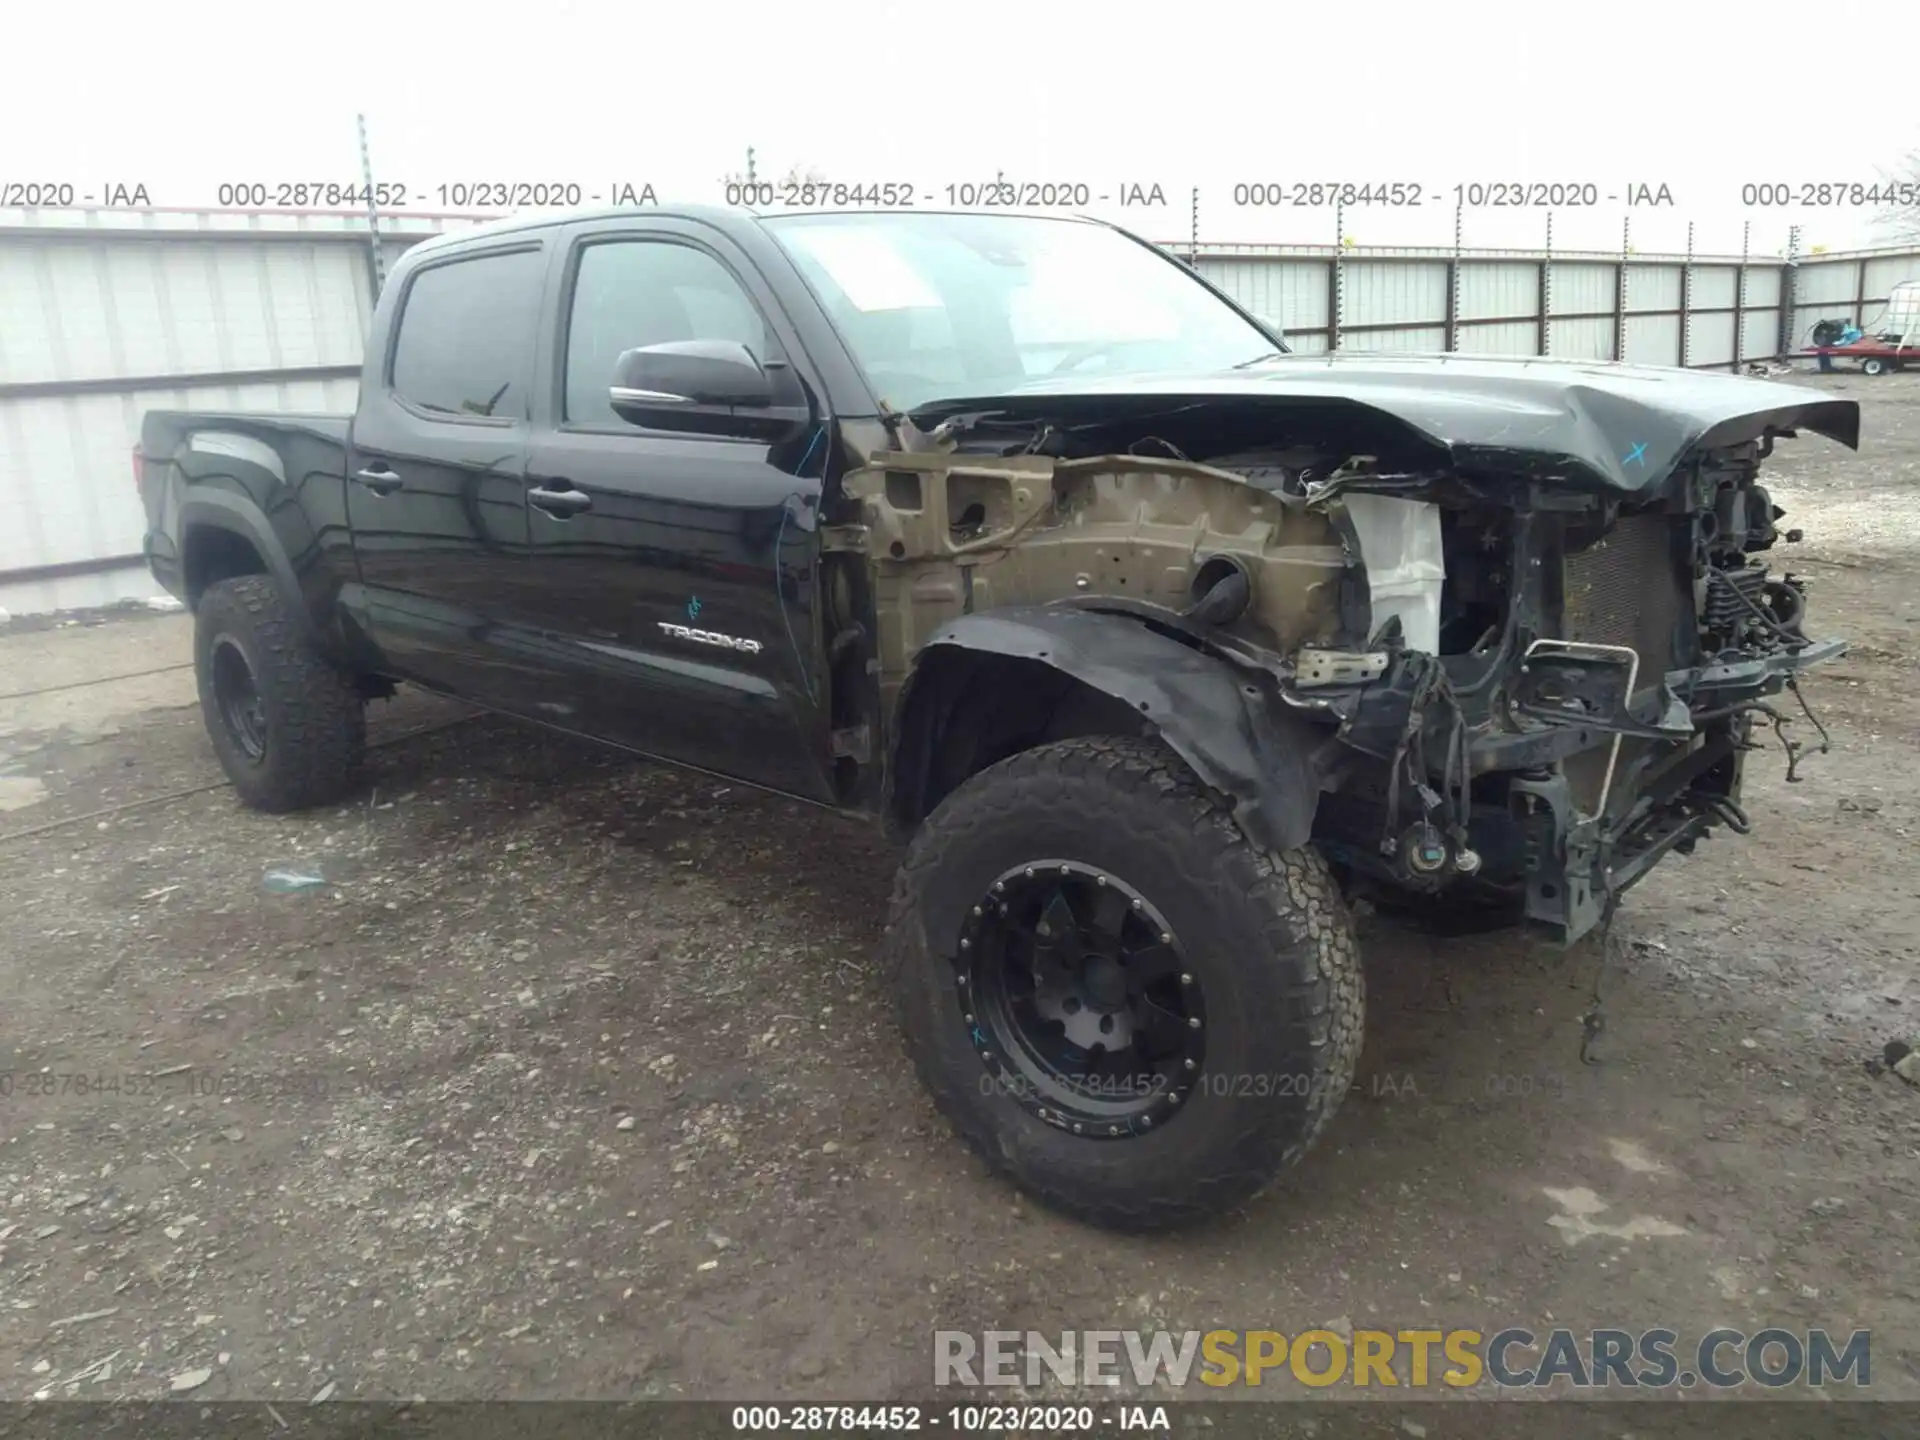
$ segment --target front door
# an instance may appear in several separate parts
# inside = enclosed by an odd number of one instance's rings
[[[813,799],[830,799],[827,720],[817,615],[817,506],[827,447],[824,428],[781,443],[644,430],[616,416],[607,396],[619,355],[632,348],[673,340],[738,340],[787,382],[800,385],[798,345],[751,262],[707,229],[683,222],[625,220],[576,226],[564,266],[552,393],[540,396],[528,452],[526,488],[531,564],[524,592],[539,612],[551,672],[547,719],[655,755]]]
[[[526,559],[527,523],[523,494],[536,335],[548,262],[540,243],[506,249],[459,253],[411,273],[399,308],[396,334],[377,383],[359,401],[349,458],[348,512],[360,581],[360,595],[348,605],[365,626],[385,668],[408,679],[506,709],[523,709],[532,678],[506,608]]]

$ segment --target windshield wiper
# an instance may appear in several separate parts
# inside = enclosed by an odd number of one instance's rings
[[[1275,350],[1264,353],[1246,361],[1237,363],[1230,368],[1236,370],[1245,369],[1272,359],[1285,358],[1291,354],[1291,352],[1280,350]]]

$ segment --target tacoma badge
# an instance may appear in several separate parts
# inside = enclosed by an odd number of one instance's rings
[[[760,641],[699,629],[671,622],[658,622],[661,629],[670,637],[750,654],[758,654],[763,647]]]

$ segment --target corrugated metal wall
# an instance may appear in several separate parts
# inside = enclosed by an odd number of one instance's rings
[[[1800,266],[1794,277],[1792,319],[1788,330],[1794,347],[1808,346],[1812,326],[1821,319],[1844,319],[1868,329],[1883,316],[1890,293],[1897,284],[1910,281],[1920,282],[1920,254],[1897,249],[1850,255],[1816,257]]]
[[[133,487],[130,452],[149,407],[343,411],[351,408],[373,293],[363,222],[358,217],[190,212],[10,212],[0,212],[0,562],[0,606],[21,613],[153,593],[138,559],[144,522]],[[1505,251],[1206,245],[1169,247],[1256,314],[1285,331],[1296,351],[1414,351],[1559,357],[1727,367],[1799,346],[1819,318],[1873,319],[1894,283],[1920,277],[1920,251],[1806,257],[1790,269],[1774,258],[1631,256]],[[385,217],[387,263],[419,238],[473,217]],[[1782,326],[1783,277],[1790,276],[1788,324]]]
[[[144,411],[154,407],[282,411],[351,409],[372,297],[371,259],[363,228],[346,217],[91,214],[59,221],[39,212],[0,227],[0,596],[0,607],[17,614],[96,604],[157,593],[139,560],[144,528],[130,460]],[[386,262],[440,224],[413,220],[386,242]]]
[[[1815,319],[1879,309],[1894,282],[1920,276],[1920,252],[1808,257],[1790,267],[1773,258],[1633,256],[1623,263],[1618,256],[1556,255],[1540,252],[1334,250],[1329,246],[1169,246],[1245,306],[1284,329],[1295,350],[1428,351],[1629,361],[1646,364],[1731,367],[1801,347]],[[1783,277],[1792,276],[1791,321],[1782,329]]]

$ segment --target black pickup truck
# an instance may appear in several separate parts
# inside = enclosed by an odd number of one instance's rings
[[[1101,1224],[1148,1229],[1231,1208],[1304,1153],[1351,1084],[1364,997],[1348,901],[1360,892],[1433,919],[1530,924],[1569,943],[1606,922],[1622,891],[1718,826],[1746,832],[1740,771],[1805,671],[1843,648],[1807,632],[1804,584],[1767,566],[1782,514],[1756,476],[1776,440],[1806,429],[1856,446],[1858,407],[1791,385],[1673,370],[1554,360],[1289,354],[1278,335],[1180,262],[1114,227],[1072,218],[933,213],[757,215],[687,208],[517,221],[430,240],[407,252],[379,299],[353,417],[151,412],[138,456],[153,574],[196,613],[199,685],[213,746],[243,801],[273,811],[334,802],[352,785],[366,702],[407,681],[562,730],[883,821],[906,842],[884,946],[911,1052],[938,1105],[992,1163],[1045,1200]]]

